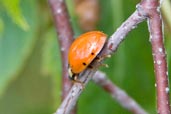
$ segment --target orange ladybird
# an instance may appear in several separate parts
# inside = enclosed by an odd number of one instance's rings
[[[80,73],[85,70],[96,57],[102,49],[106,41],[107,35],[99,31],[92,31],[83,34],[76,39],[72,44],[69,50],[68,58],[69,64],[69,78],[74,81],[76,82],[80,82],[81,81],[77,80],[79,73]]]

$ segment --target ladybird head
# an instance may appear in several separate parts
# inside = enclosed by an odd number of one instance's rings
[[[80,83],[84,89],[84,85],[83,82],[82,82],[79,80],[78,79],[79,74],[76,74],[72,72],[71,68],[68,69],[69,75],[69,79],[73,81],[73,82]]]
[[[74,80],[73,73],[70,67],[68,68],[69,78],[69,79]]]
[[[69,75],[69,79],[73,80],[77,80],[78,74],[73,73],[70,67],[69,67],[68,71]]]

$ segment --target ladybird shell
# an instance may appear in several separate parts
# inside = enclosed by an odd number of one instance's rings
[[[106,41],[107,35],[99,31],[91,31],[93,32],[88,32],[83,34],[76,39],[72,44],[69,50],[68,56],[70,68],[73,73],[76,74],[80,73],[81,72],[86,69],[88,65],[92,62],[99,53],[103,47]]]

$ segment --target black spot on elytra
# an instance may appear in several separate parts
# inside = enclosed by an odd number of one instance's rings
[[[94,55],[93,51],[91,54],[92,55]]]
[[[87,65],[85,62],[81,63],[85,66]]]

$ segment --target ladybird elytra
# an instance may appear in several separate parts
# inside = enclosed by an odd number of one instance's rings
[[[78,77],[76,76],[81,72],[85,70],[96,57],[99,53],[103,47],[106,41],[107,37],[107,35],[102,32],[98,31],[92,31],[83,34],[76,39],[75,40],[70,47],[68,55],[69,67],[69,71],[70,79],[75,80],[73,79]],[[72,77],[73,76],[75,77]]]

